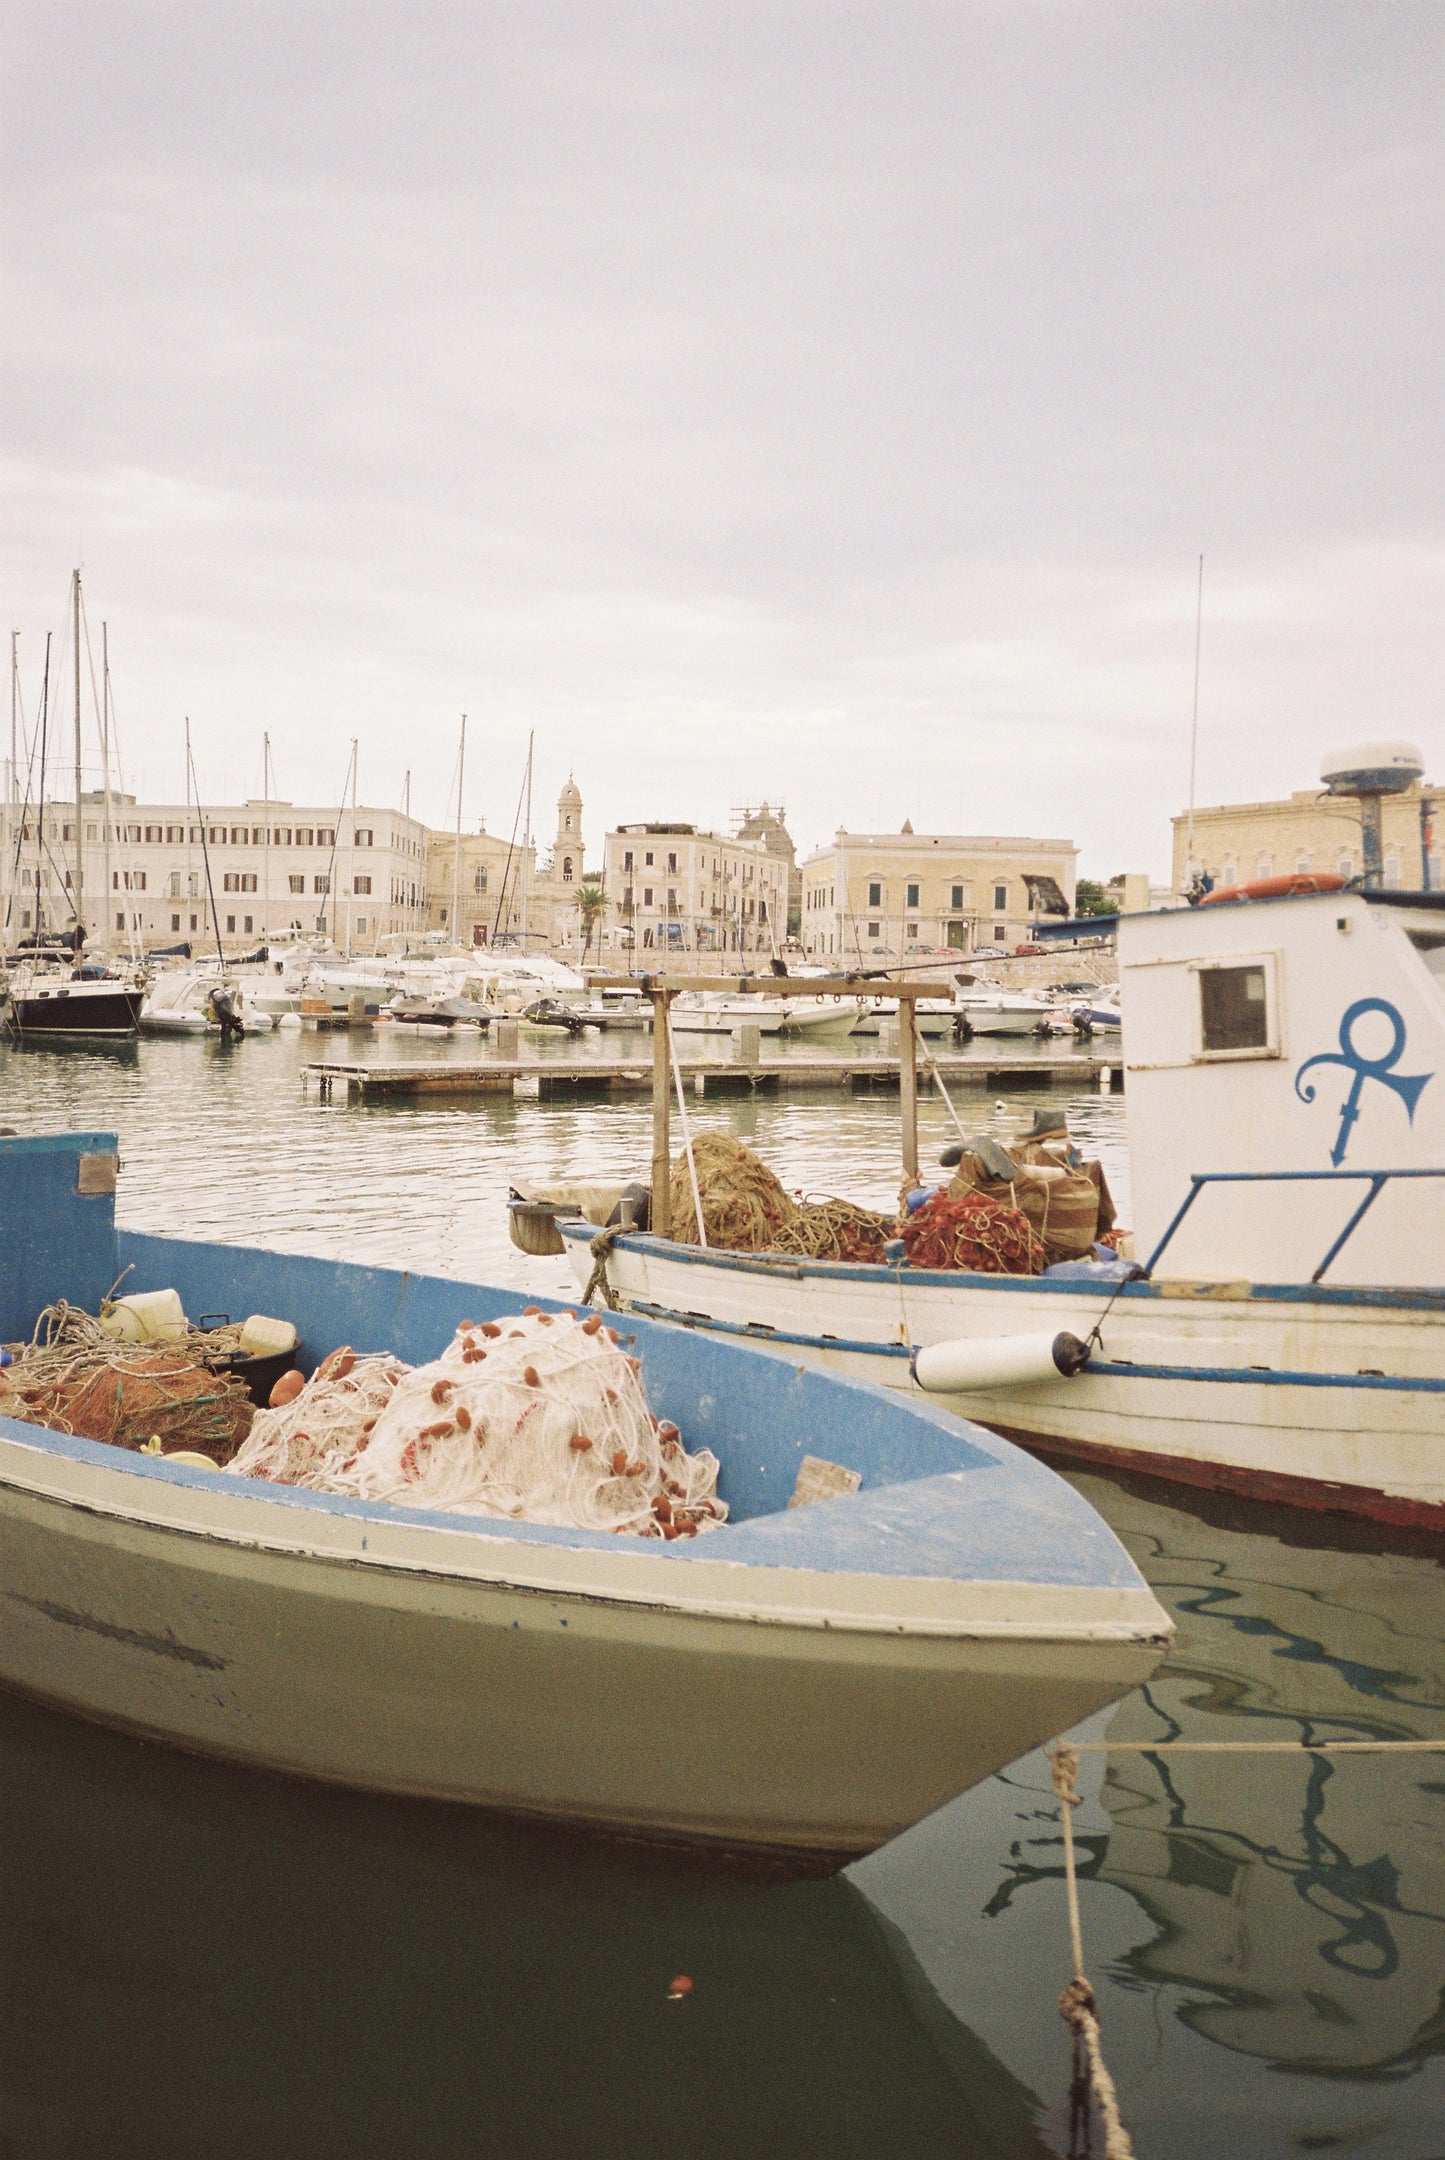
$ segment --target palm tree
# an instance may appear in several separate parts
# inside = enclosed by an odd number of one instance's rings
[[[584,932],[583,957],[585,961],[595,931],[599,926],[607,910],[608,902],[601,872],[586,873],[579,883],[577,901],[580,921]]]

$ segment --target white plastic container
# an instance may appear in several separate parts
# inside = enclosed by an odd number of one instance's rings
[[[259,1314],[248,1317],[243,1326],[239,1340],[240,1349],[247,1354],[264,1357],[294,1352],[298,1340],[296,1328],[290,1322]]]
[[[179,1339],[187,1333],[187,1322],[179,1295],[173,1288],[153,1292],[128,1295],[116,1300],[100,1322],[106,1332],[118,1340],[136,1343]]]

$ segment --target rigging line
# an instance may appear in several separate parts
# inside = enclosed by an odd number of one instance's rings
[[[209,902],[220,967],[224,973],[225,960],[215,899],[209,851],[206,818],[200,803],[199,790],[191,744],[189,718],[187,714],[185,723],[188,776],[195,798]]]
[[[1193,876],[1199,702],[1204,570],[1204,557],[1201,552],[1198,561],[1198,579],[1190,756],[1190,770],[1186,846],[1186,874]]]
[[[344,822],[346,793],[351,780],[352,763],[356,755],[356,743],[353,741],[343,782],[341,801],[336,824],[332,829],[331,849],[326,876],[326,892],[324,896],[327,906],[322,915],[322,923],[329,911],[332,927],[332,942],[334,946],[337,921],[335,883],[335,866],[338,847],[338,837]]]
[[[513,857],[522,811],[523,792],[525,788],[525,776],[522,788],[519,792],[518,801],[506,861],[504,865],[502,881],[493,928],[493,946],[497,942],[498,926],[502,918],[502,905],[506,895],[508,882],[511,872]]]

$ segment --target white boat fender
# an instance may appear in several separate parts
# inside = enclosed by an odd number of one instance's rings
[[[914,1350],[910,1364],[915,1382],[924,1392],[953,1393],[1043,1383],[1076,1376],[1088,1363],[1091,1347],[1071,1332],[1043,1332],[1025,1335],[954,1339]]]

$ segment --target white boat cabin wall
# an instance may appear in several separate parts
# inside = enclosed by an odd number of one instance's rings
[[[1445,1285],[1445,1173],[1445,1145],[1445,898],[1343,892],[1231,903],[1124,918],[1119,925],[1136,1256],[1161,1280],[1431,1287]]]

